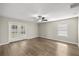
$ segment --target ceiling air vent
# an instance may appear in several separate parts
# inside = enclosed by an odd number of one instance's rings
[[[72,8],[79,7],[79,3],[72,3],[70,7]]]

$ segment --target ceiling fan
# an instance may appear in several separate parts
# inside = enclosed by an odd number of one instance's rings
[[[39,23],[37,22],[45,22],[50,21],[48,19],[48,15],[46,13],[46,15],[34,14],[30,16],[32,20],[33,19],[35,22]]]
[[[43,22],[44,21],[48,21],[46,17],[41,16],[37,16],[38,19],[36,20],[39,21]]]

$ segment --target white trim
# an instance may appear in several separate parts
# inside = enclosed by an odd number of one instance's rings
[[[56,41],[66,42],[67,43],[74,44],[79,46],[78,43],[68,42],[69,41],[57,40],[57,38]],[[9,44],[11,42],[7,42],[5,43],[1,43],[0,46],[3,45]],[[51,40],[55,40],[55,39],[49,39]],[[43,38],[45,37],[40,37]],[[21,40],[16,40],[19,41]],[[50,38],[46,38],[48,39]],[[12,42],[14,42],[13,40]],[[16,42],[16,41],[15,40],[15,42]]]
[[[1,43],[0,46],[3,45],[9,44],[9,42],[5,42],[7,43]]]
[[[58,41],[64,42],[72,44],[78,45],[78,43],[69,42],[69,41],[58,40],[56,39]]]
[[[78,47],[78,43],[72,43],[74,42],[65,41],[56,39],[52,39],[48,38],[46,39],[54,40],[62,42],[64,42],[77,45]],[[45,37],[40,37],[43,38]]]
[[[10,44],[8,43],[20,41],[22,40],[26,40],[25,39],[21,39],[21,40],[9,41],[5,43],[0,43],[0,47],[2,45]],[[38,37],[33,37],[36,38]],[[32,39],[34,38],[29,38]]]

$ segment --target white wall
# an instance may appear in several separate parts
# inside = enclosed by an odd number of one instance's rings
[[[13,22],[13,23],[17,24],[21,25],[19,24],[24,24],[26,28],[26,35],[24,36],[23,37],[27,39],[29,39],[33,38],[38,37],[37,23],[30,22],[22,21],[16,19],[4,17],[0,17],[0,32],[1,30],[0,35],[0,44],[3,44],[9,42],[7,41],[12,41],[22,40],[23,38],[22,37],[18,37],[18,39],[11,39],[10,37],[10,40],[9,39],[9,35],[8,37],[9,31],[9,25],[8,27],[9,23]]]
[[[55,40],[63,41],[70,42],[74,44],[77,44],[78,40],[78,34],[77,36],[78,32],[78,26],[77,28],[78,24],[78,22],[77,24],[78,20],[77,17],[64,20],[57,21],[44,23],[39,23],[37,26],[37,23],[30,22],[22,21],[16,19],[4,17],[0,17],[0,44],[2,44],[7,43],[9,39],[8,32],[9,29],[7,28],[9,28],[8,25],[9,22],[13,22],[17,24],[21,24],[21,23],[26,25],[26,35],[24,36],[23,37],[27,39],[35,38],[36,37],[40,37],[38,36],[42,37]],[[68,37],[59,36],[55,33],[57,33],[56,28],[57,30],[57,24],[61,22],[62,21],[67,21],[68,23]],[[22,37],[17,38],[19,39],[15,39],[15,41],[20,39]],[[10,40],[13,41],[13,40],[14,39]]]
[[[78,17],[78,48],[79,46],[79,15]]]
[[[8,25],[7,20],[3,20],[1,17],[0,19],[1,25],[0,23],[1,27],[0,25],[0,32],[1,30],[0,35],[1,33],[0,37],[1,39],[0,40],[0,44],[3,44],[9,42],[7,41],[8,39]]]
[[[1,40],[1,18],[0,20],[0,42]]]
[[[75,18],[71,18],[64,20],[57,21],[53,22],[41,23],[39,23],[38,27],[39,25],[39,36],[42,37],[50,39],[62,41],[69,42],[75,44],[79,43],[78,42],[78,26],[77,28],[78,24],[77,21],[78,23],[78,18],[76,16]],[[60,21],[64,21],[68,23],[68,37],[60,36],[57,35],[57,24],[60,23],[62,22]]]

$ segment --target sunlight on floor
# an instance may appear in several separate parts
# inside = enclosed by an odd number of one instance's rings
[[[57,43],[57,55],[59,55],[63,56],[68,55],[68,45],[61,43]]]

